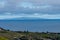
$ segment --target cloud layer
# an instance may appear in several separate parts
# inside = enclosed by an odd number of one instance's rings
[[[11,13],[6,13],[6,15],[0,15],[0,18],[1,20],[6,19],[12,19],[19,20],[17,19],[21,20],[24,19],[22,20],[27,19],[60,19],[60,13],[59,15],[57,14],[58,15],[54,14],[56,15],[48,14],[41,14],[37,13],[31,14],[25,14],[13,15],[9,14]]]
[[[20,18],[29,18],[27,17],[32,18],[37,18],[50,19],[60,19],[60,0],[0,0],[0,19],[7,19]],[[37,14],[36,15],[36,13],[37,13]],[[24,14],[24,15],[23,16],[23,14]]]

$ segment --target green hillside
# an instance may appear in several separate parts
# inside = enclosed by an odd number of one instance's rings
[[[0,32],[0,40],[20,40],[18,39],[25,40],[36,40],[47,39],[45,40],[51,39],[52,40],[52,39],[56,40],[60,40],[60,33],[47,32],[34,32],[22,31],[11,31],[3,29],[1,29]]]

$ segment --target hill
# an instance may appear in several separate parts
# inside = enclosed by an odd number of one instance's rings
[[[22,31],[12,31],[1,28],[0,29],[0,40],[60,40],[60,33],[47,32],[34,32]]]

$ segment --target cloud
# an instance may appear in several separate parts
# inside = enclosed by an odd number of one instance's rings
[[[23,3],[19,3],[19,4],[15,6],[19,8],[21,7],[27,9],[42,9],[51,8],[53,6],[49,5],[34,5],[33,3],[25,2],[21,2]]]
[[[0,1],[0,8],[4,8],[5,6],[5,1]]]
[[[0,0],[0,18],[3,19],[16,18],[16,17],[21,18],[38,18],[41,19],[39,18],[48,19],[60,19],[60,0]],[[22,14],[23,12],[24,14],[25,15]],[[1,15],[2,13],[2,17]],[[58,14],[59,14],[59,15],[58,16]],[[4,17],[4,15],[5,15],[5,16]],[[7,15],[8,15],[8,16],[7,17]]]
[[[55,15],[57,14],[54,15],[48,14],[37,13],[33,13],[35,14],[25,14],[13,15],[7,15],[9,14],[5,15],[0,15],[0,20],[7,19],[20,19],[18,20],[25,19],[60,19],[60,14]]]
[[[6,1],[3,0],[2,2],[0,1],[1,4],[0,5],[3,5],[0,7],[4,6],[5,8],[2,10],[7,10],[11,11],[12,10],[17,10],[15,11],[21,10],[22,7],[23,11],[25,9],[29,9],[27,10],[34,9],[40,9],[51,8],[53,6],[51,5],[50,4],[48,0],[4,0]],[[51,1],[52,1],[53,0],[51,0]],[[52,4],[53,4],[53,3],[52,2]]]
[[[6,13],[3,14],[7,15],[11,15],[13,13],[11,13],[6,12]]]
[[[22,16],[14,15],[0,15],[0,20],[9,19],[20,18]]]

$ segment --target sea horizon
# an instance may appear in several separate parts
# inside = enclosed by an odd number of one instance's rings
[[[58,21],[57,19],[55,20],[51,19],[53,20],[44,19],[46,20],[41,19],[39,20],[0,20],[0,27],[5,28],[3,29],[8,29],[12,31],[28,31],[26,30],[33,32],[48,32],[46,31],[51,32],[60,32],[60,18]]]

